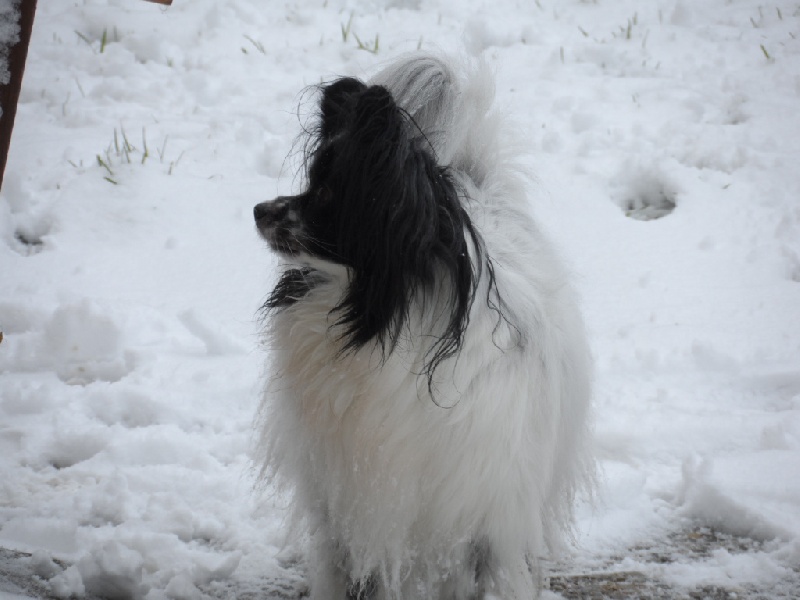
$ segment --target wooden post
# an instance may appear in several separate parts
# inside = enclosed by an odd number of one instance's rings
[[[10,46],[8,54],[8,68],[10,75],[9,81],[4,85],[0,85],[0,132],[0,187],[2,187],[3,176],[6,164],[21,86],[34,18],[36,6],[36,0],[20,0],[14,3],[19,5],[19,38],[17,42]]]

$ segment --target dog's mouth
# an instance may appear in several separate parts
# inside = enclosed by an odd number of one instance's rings
[[[289,206],[288,198],[278,198],[278,199],[258,204],[254,208],[254,220],[259,234],[269,245],[272,250],[278,253],[293,256],[303,252],[302,235],[302,228],[293,210]]]
[[[257,228],[260,235],[268,244],[271,249],[280,254],[291,256],[295,256],[299,254],[303,251],[303,245],[298,237],[298,232],[286,228],[279,225],[268,224],[264,225],[257,224]]]
[[[261,203],[254,207],[254,216],[255,224],[259,234],[268,244],[273,251],[296,262],[305,262],[311,259],[319,259],[338,263],[342,263],[332,244],[324,241],[317,235],[313,234],[302,214],[302,209],[299,205],[302,196],[295,197],[280,197],[273,200]]]

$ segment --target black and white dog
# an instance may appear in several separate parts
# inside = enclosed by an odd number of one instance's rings
[[[538,557],[554,549],[571,523],[574,495],[591,478],[592,464],[587,448],[590,366],[581,317],[558,258],[529,215],[526,185],[514,164],[501,119],[489,112],[494,86],[487,69],[427,55],[413,55],[387,67],[368,83],[346,77],[321,86],[318,121],[306,145],[306,175],[302,192],[256,205],[254,212],[258,231],[285,263],[279,281],[266,302],[272,377],[262,404],[259,430],[264,475],[292,487],[299,522],[312,538],[311,597],[315,600],[354,598],[409,599],[479,599],[489,595],[505,599],[529,600],[539,594]]]

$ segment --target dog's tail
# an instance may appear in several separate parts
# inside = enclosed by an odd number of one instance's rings
[[[399,106],[409,114],[420,131],[430,144],[438,162],[443,165],[450,165],[469,171],[471,165],[487,162],[487,151],[496,146],[496,130],[487,121],[486,116],[494,98],[494,80],[489,68],[484,62],[471,63],[466,60],[447,58],[427,53],[414,53],[402,57],[387,66],[370,80],[371,84],[381,85],[389,89]]]

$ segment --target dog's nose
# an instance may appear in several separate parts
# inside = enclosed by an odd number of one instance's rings
[[[257,204],[254,208],[254,216],[256,223],[262,222],[267,223],[276,223],[285,219],[288,217],[293,218],[294,213],[291,209],[295,205],[294,201],[299,197],[295,196],[280,196],[274,199]]]
[[[253,216],[257,223],[261,221],[279,221],[286,213],[286,203],[283,198],[279,197],[274,200],[270,200],[256,204],[253,208]]]
[[[264,219],[269,217],[274,214],[274,210],[272,206],[271,207],[272,202],[263,202],[256,205],[253,210],[254,216],[255,221],[258,222]]]

